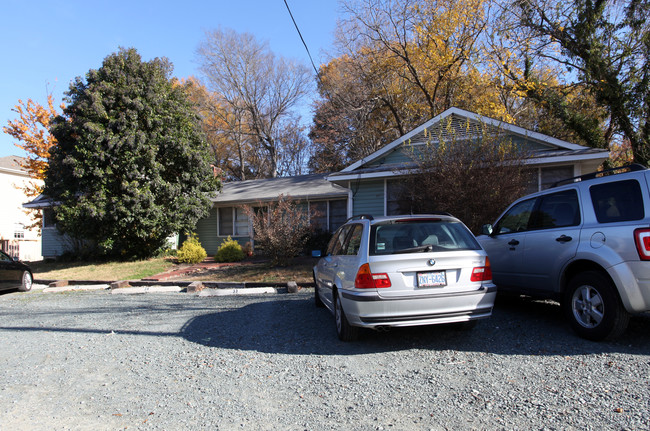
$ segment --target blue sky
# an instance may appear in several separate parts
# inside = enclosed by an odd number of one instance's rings
[[[0,126],[6,126],[8,121],[17,117],[11,110],[19,99],[31,99],[42,104],[46,103],[47,94],[51,91],[58,106],[72,79],[78,76],[84,76],[88,70],[99,68],[103,59],[121,46],[136,48],[144,60],[165,56],[174,64],[174,75],[181,78],[198,74],[195,51],[198,45],[203,39],[205,31],[221,27],[252,33],[261,41],[268,41],[274,53],[300,61],[311,68],[308,57],[282,0],[186,0],[181,2],[164,0],[99,1],[57,0],[3,0],[2,13],[0,20],[0,43],[2,59],[0,70]],[[340,9],[337,0],[287,0],[317,66],[327,60],[326,52],[331,52],[336,24]],[[14,139],[0,130],[0,157],[25,154],[14,145]],[[300,110],[304,117],[311,115],[307,108]]]

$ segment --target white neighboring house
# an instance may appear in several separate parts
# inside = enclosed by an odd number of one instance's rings
[[[30,219],[23,208],[22,204],[30,200],[21,189],[31,180],[28,174],[17,162],[24,159],[17,156],[0,157],[0,201],[4,207],[0,214],[0,243],[2,250],[11,256],[16,257],[23,261],[36,261],[42,259],[41,250],[41,239],[38,228],[29,230],[25,227],[31,223]],[[37,182],[40,180],[32,180]]]

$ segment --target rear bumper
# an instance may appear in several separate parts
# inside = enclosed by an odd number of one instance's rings
[[[473,291],[457,293],[443,293],[432,295],[394,297],[390,298],[382,298],[375,292],[341,291],[343,309],[350,324],[365,327],[388,326],[408,326],[451,323],[487,318],[491,316],[496,294],[496,286],[490,285]]]

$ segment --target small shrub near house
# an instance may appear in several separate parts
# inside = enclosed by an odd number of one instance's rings
[[[196,234],[192,233],[188,239],[184,241],[181,247],[177,253],[177,258],[179,262],[184,263],[189,263],[193,264],[198,263],[204,260],[207,256],[205,249],[201,245]]]
[[[243,207],[248,217],[252,221],[256,243],[261,246],[273,265],[280,266],[287,266],[290,260],[301,252],[308,238],[307,234],[310,228],[308,212],[300,208],[300,206],[289,197],[284,197],[281,193],[277,202],[271,203],[262,211],[256,211],[248,206]]]
[[[244,252],[241,247],[239,243],[235,240],[234,241],[229,235],[220,246],[215,256],[215,260],[218,262],[235,262],[243,260],[245,256]]]

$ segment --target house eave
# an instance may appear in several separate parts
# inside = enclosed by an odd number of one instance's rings
[[[373,172],[355,172],[343,173],[343,171],[330,175],[326,179],[334,183],[343,185],[348,181],[354,181],[362,179],[379,179],[412,174],[416,169],[415,167],[409,168],[387,167],[384,169],[376,170]],[[600,151],[592,153],[577,155],[573,154],[558,156],[548,155],[550,156],[538,155],[525,160],[524,164],[528,166],[555,165],[566,163],[572,163],[590,161],[599,161],[603,162],[609,158],[609,151]]]

